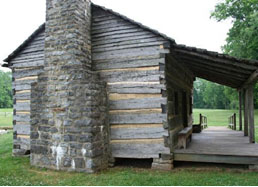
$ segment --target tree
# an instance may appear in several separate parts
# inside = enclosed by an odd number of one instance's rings
[[[221,3],[217,4],[214,11],[212,12],[211,17],[216,19],[218,21],[222,21],[227,19],[231,19],[233,24],[232,28],[229,30],[227,40],[226,38],[227,43],[222,48],[224,52],[230,55],[243,58],[252,59],[258,60],[258,4],[258,0],[225,0]],[[258,108],[258,84],[256,84],[254,91],[254,99],[255,107]]]
[[[12,77],[10,72],[4,72],[0,71],[0,108],[11,108],[13,106],[12,91]]]

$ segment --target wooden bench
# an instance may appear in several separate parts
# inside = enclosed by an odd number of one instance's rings
[[[188,139],[190,143],[192,139],[192,134],[193,130],[192,126],[189,127],[187,127],[180,131],[178,135],[178,146],[179,150],[181,148],[187,149],[186,148],[188,141]]]

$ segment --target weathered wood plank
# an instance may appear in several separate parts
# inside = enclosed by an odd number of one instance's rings
[[[26,61],[28,62],[24,61],[24,63],[18,62],[20,63],[13,62],[12,60],[12,63],[15,63],[11,66],[15,68],[19,68],[34,67],[42,66],[43,67],[44,65],[44,60],[42,59],[38,60],[33,60],[30,62]]]
[[[134,99],[149,98],[160,98],[163,96],[160,94],[117,94],[113,93],[115,94],[109,94],[109,100],[113,101],[118,100],[123,100]]]
[[[92,42],[92,46],[95,47],[103,45],[111,44],[113,45],[117,43],[121,44],[121,42],[132,41],[144,39],[155,38],[158,40],[160,38],[156,36],[152,33],[144,32],[141,33],[134,33],[136,34],[131,36],[121,37],[121,36],[117,38],[110,38],[106,37],[105,40],[93,40]]]
[[[25,102],[27,103],[16,103],[14,106],[14,110],[15,108],[18,112],[18,110],[26,111],[30,111],[30,102]]]
[[[135,109],[119,110],[111,110],[110,109],[109,114],[113,115],[118,114],[143,114],[158,113],[162,113],[162,108],[161,107],[159,108],[140,109]]]
[[[165,42],[161,41],[156,41],[158,42],[141,43],[138,43],[127,45],[118,46],[105,48],[100,48],[94,49],[94,53],[114,51],[128,49],[133,49],[143,47],[154,47],[162,45]],[[169,52],[168,50],[167,54]]]
[[[122,142],[123,141],[117,142],[111,142],[112,156],[112,157],[121,158],[159,158],[159,154],[164,153],[170,153],[170,150],[164,146],[164,141],[163,139],[156,141],[154,140],[156,139],[151,140],[150,138],[150,140],[139,142],[136,141],[134,142],[126,140]]]
[[[30,99],[31,95],[31,93],[29,92],[16,92],[16,95],[15,93],[14,98],[23,100],[27,100]]]
[[[143,57],[143,60],[145,56],[158,55],[165,50],[161,50],[159,46],[152,46],[150,47],[146,47],[131,49],[124,49],[115,51],[111,51],[98,53],[93,52],[92,57],[93,61],[97,60],[118,59],[116,58],[125,59],[135,58],[142,59]]]
[[[121,82],[125,81],[130,82],[130,81],[135,82],[145,82],[160,81],[160,77],[164,77],[164,72],[162,72],[158,70],[149,70],[137,71],[131,70],[133,71],[110,71],[100,72],[100,77],[110,83],[111,82]]]
[[[140,124],[142,125],[129,125],[131,126],[123,125],[119,125],[121,126],[116,125],[112,125],[111,128],[111,138],[112,140],[127,139],[146,139],[150,138],[153,139],[157,138],[161,138],[164,136],[168,136],[168,131],[163,128],[163,124],[153,125],[144,125]]]
[[[216,155],[198,154],[188,154],[178,153],[174,153],[174,160],[177,161],[184,161],[197,162],[201,162],[218,163],[237,164],[258,164],[258,158],[256,157],[244,156],[240,156],[222,155]]]
[[[167,100],[166,98],[144,98],[142,99],[136,99],[118,100],[112,100],[109,102],[110,106],[108,107],[112,110],[116,109],[134,109],[151,108],[156,108],[161,107],[162,104],[166,104]]]
[[[35,76],[44,71],[42,68],[34,68],[36,69],[31,69],[25,70],[15,71],[13,74],[13,76],[15,79],[27,77],[31,76]]]
[[[13,116],[13,120],[15,120],[21,122],[28,122],[29,124],[30,120],[30,114],[17,114]]]
[[[94,66],[96,70],[107,70],[111,69],[128,68],[146,67],[153,66],[159,66],[161,64],[165,64],[165,59],[163,58],[156,58],[158,59],[153,59],[141,60],[143,59],[137,60],[137,59],[122,61],[113,61],[101,63],[94,63]]]
[[[166,114],[156,113],[152,113],[148,114],[128,114],[114,115],[110,115],[110,124],[126,124],[139,123],[143,124],[150,123],[162,123],[167,120],[167,118]]]
[[[14,125],[14,131],[18,132],[17,133],[17,134],[22,135],[30,135],[30,125],[29,124],[27,125]]]

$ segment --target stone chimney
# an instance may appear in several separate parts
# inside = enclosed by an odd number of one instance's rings
[[[98,75],[91,71],[91,2],[88,0],[47,0],[46,22],[45,55],[45,72],[39,75],[38,82],[32,85],[31,106],[31,164],[37,166],[61,170],[89,172],[95,172],[108,166],[109,146],[109,128],[107,114],[107,105],[106,84],[99,80]]]

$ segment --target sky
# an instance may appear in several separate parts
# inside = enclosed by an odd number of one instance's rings
[[[113,10],[147,26],[159,31],[174,39],[177,43],[200,48],[204,48],[212,51],[221,52],[221,48],[225,43],[227,33],[232,25],[230,21],[217,22],[213,19],[210,19],[210,15],[216,4],[222,0],[139,0],[92,0],[93,3],[100,5]],[[20,45],[25,40],[45,21],[45,0],[1,0],[0,3],[0,63]]]

